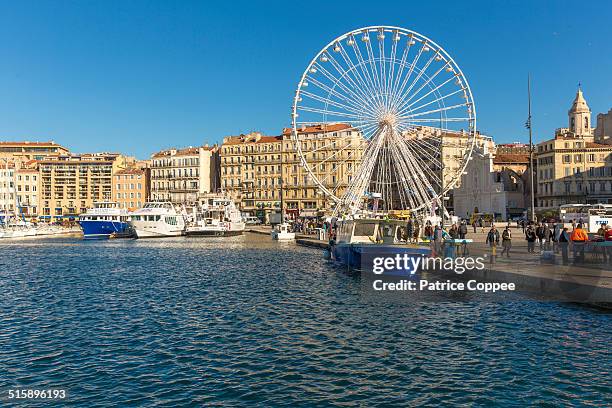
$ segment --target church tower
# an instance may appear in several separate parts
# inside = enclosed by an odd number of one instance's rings
[[[591,126],[591,112],[583,95],[581,88],[579,87],[571,108],[568,112],[569,122],[569,131],[577,136],[592,136],[593,132]]]

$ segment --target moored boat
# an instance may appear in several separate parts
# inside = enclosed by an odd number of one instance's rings
[[[271,232],[271,236],[273,240],[284,241],[289,241],[295,239],[295,233],[291,231],[291,225],[285,222],[274,226]]]
[[[128,211],[118,207],[117,203],[109,201],[94,202],[93,208],[88,209],[87,211],[79,216],[78,222],[83,232],[83,239],[107,239],[112,235],[115,237],[134,237],[134,231],[129,222]]]
[[[133,228],[138,238],[172,237],[184,235],[185,230],[185,221],[184,214],[170,202],[146,202],[144,207],[130,213],[130,224]]]
[[[332,259],[352,270],[371,272],[375,258],[393,258],[397,256],[404,257],[431,257],[431,249],[427,247],[409,244],[403,238],[405,221],[389,219],[375,219],[350,219],[338,221],[336,233],[338,237],[330,243],[330,250]],[[390,271],[386,275],[398,275],[403,276],[415,273],[409,267]]]
[[[231,236],[243,234],[245,227],[245,223],[242,218],[241,214],[231,199],[223,196],[213,195],[204,198],[202,203],[193,208],[190,222],[187,226],[185,232],[187,236]]]

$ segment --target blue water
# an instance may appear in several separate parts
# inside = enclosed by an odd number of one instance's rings
[[[611,363],[612,315],[584,306],[530,300],[516,295],[499,302],[483,301],[476,295],[468,299],[402,303],[381,299],[365,291],[359,277],[350,276],[326,263],[318,250],[270,242],[266,236],[155,240],[121,240],[85,242],[70,238],[0,244],[0,406],[12,406],[5,398],[7,388],[65,388],[69,396],[63,405],[90,407],[127,406],[184,407],[212,405],[235,406],[320,406],[328,404],[370,406],[379,404],[447,406],[452,405],[611,405]],[[22,406],[49,406],[48,402],[30,401]]]

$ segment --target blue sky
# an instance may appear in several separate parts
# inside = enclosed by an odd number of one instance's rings
[[[469,80],[477,106],[479,129],[501,142],[526,141],[526,76],[530,71],[533,83],[533,123],[536,140],[548,139],[558,127],[566,126],[566,117],[579,81],[594,114],[612,109],[612,2],[519,1],[499,2],[442,1],[430,2],[343,2],[311,0],[307,2],[248,2],[128,1],[38,1],[0,2],[0,140],[54,140],[76,151],[118,151],[144,158],[161,148],[220,142],[224,136],[259,130],[267,134],[277,134],[289,124],[291,100],[300,76],[313,55],[333,38],[349,30],[368,25],[397,25],[417,31],[439,43],[453,56]]]

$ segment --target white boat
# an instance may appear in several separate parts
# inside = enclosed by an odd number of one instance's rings
[[[186,235],[191,236],[230,236],[243,234],[245,227],[245,223],[242,218],[241,214],[231,199],[223,196],[213,195],[214,196],[205,197],[202,203],[193,208],[191,218],[186,230]]]
[[[291,225],[287,223],[278,224],[272,229],[271,234],[272,239],[282,241],[295,240],[295,233],[291,231]]]
[[[0,238],[4,239],[32,237],[36,236],[38,232],[38,228],[33,224],[29,222],[22,220],[18,220],[12,222],[7,225],[3,225],[0,229]]]
[[[141,208],[130,213],[130,225],[134,228],[137,238],[169,237],[178,236],[183,235],[185,230],[185,221],[184,214],[170,202],[148,202]]]

